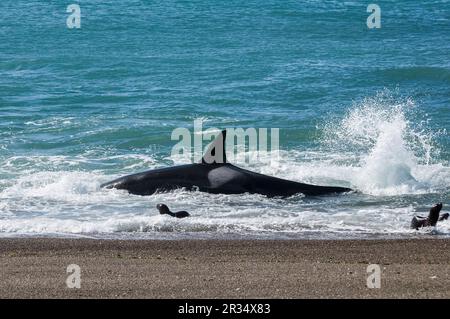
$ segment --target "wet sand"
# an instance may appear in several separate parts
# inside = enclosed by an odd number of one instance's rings
[[[450,298],[450,240],[443,239],[381,240],[251,240],[191,240],[185,241],[129,240],[54,239],[48,238],[29,238],[25,239],[0,239],[0,298],[235,298]],[[69,289],[66,284],[68,264],[78,264],[81,268],[81,289]],[[369,289],[366,285],[368,275],[366,271],[369,264],[378,264],[381,268],[381,288]]]

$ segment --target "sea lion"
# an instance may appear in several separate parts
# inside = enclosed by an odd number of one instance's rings
[[[431,208],[428,217],[418,216],[414,216],[411,222],[411,228],[414,229],[418,230],[419,228],[432,226],[432,227],[436,226],[437,222],[440,221],[448,219],[449,215],[448,213],[447,213],[440,215],[439,214],[443,206],[442,203],[438,203]]]
[[[157,204],[157,206],[156,206],[160,213],[161,214],[166,214],[172,216],[172,217],[181,218],[189,217],[190,215],[188,212],[184,211],[175,212],[171,212],[167,205],[163,204]]]

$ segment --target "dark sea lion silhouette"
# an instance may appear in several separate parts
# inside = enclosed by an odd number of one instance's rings
[[[438,203],[431,208],[428,216],[427,217],[421,216],[414,216],[411,222],[411,228],[418,230],[419,228],[432,226],[432,227],[436,226],[436,225],[438,221],[442,221],[448,219],[449,215],[448,213],[443,214],[441,215],[439,214],[443,206],[442,203]]]
[[[320,186],[306,184],[282,179],[253,172],[239,168],[227,162],[225,148],[226,131],[222,131],[209,146],[202,159],[201,163],[183,165],[152,170],[123,177],[101,185],[101,187],[127,190],[130,194],[141,195],[151,195],[158,191],[169,191],[182,188],[217,194],[240,194],[245,193],[265,195],[269,197],[286,197],[301,193],[308,196],[350,192],[351,189],[342,187]]]
[[[171,212],[167,205],[163,204],[157,204],[157,206],[156,206],[160,213],[161,214],[166,214],[172,216],[172,217],[181,218],[189,217],[190,215],[188,212],[184,211],[175,212]]]

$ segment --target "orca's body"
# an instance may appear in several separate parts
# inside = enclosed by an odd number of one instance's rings
[[[285,197],[300,193],[310,196],[349,192],[353,190],[348,188],[311,185],[282,179],[264,175],[240,168],[226,162],[225,149],[225,143],[226,131],[223,131],[210,146],[201,163],[183,165],[172,167],[157,169],[122,177],[102,185],[102,187],[128,190],[129,193],[139,195],[151,195],[158,191],[168,191],[180,188],[218,194],[239,194],[244,193],[261,194],[270,197],[278,196]],[[223,161],[207,161],[208,156],[215,156],[215,149],[221,147]]]

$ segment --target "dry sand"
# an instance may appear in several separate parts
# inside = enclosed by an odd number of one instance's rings
[[[29,238],[25,239],[0,239],[0,298],[320,298],[450,298],[450,240],[437,239],[389,240],[342,240],[338,241],[320,240],[277,240],[273,241],[217,240],[160,241],[154,240],[125,241],[111,240]],[[380,264],[382,272],[381,289],[370,289],[366,287],[367,269],[368,264]],[[78,264],[81,268],[81,289],[69,289],[66,285],[66,269],[69,264]]]

